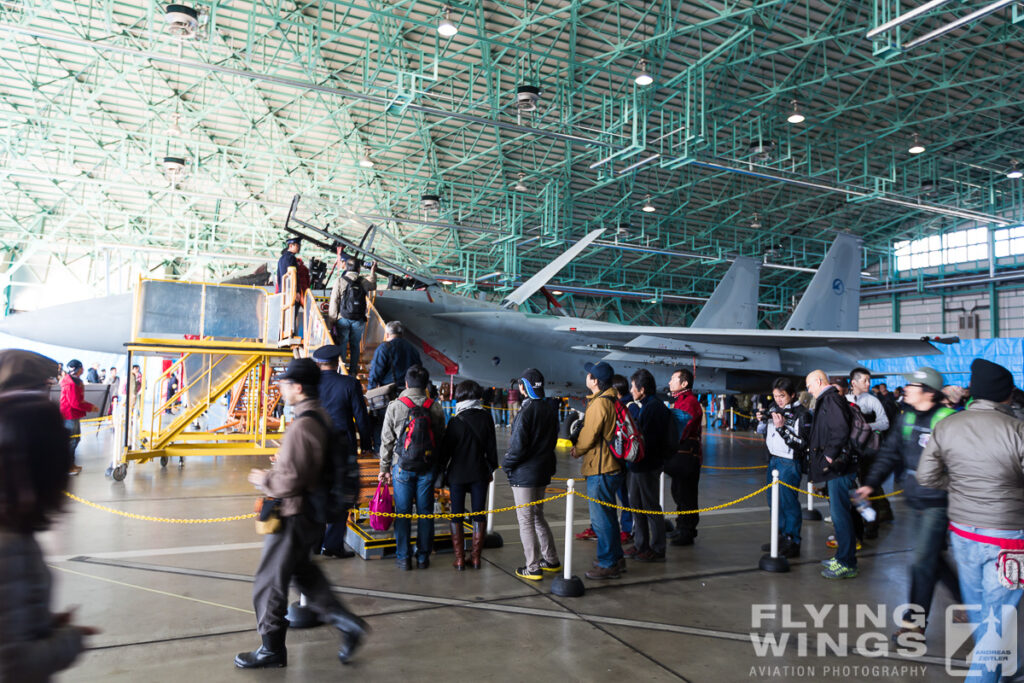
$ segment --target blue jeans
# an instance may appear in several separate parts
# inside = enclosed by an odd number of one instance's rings
[[[850,490],[853,485],[855,473],[848,473],[827,482],[827,489],[829,497],[830,511],[834,525],[837,544],[837,552],[834,558],[847,567],[853,568],[857,567],[856,550],[856,541],[854,527],[853,511],[850,499]]]
[[[622,506],[627,507],[631,507],[628,492],[628,480],[627,482],[628,472],[622,477],[622,484],[618,492],[618,498]],[[631,512],[625,511],[620,511],[620,521],[621,531],[631,535],[633,529],[633,517]]]
[[[623,556],[617,510],[588,500],[591,526],[597,537],[597,562],[601,568],[615,568]],[[593,475],[586,477],[587,487],[587,494],[590,498],[614,504],[617,494],[625,477],[620,473],[613,474]]]
[[[347,346],[347,357],[344,352],[342,358],[350,375],[355,375],[359,364],[360,346],[366,323],[362,320],[350,320],[343,318],[338,318],[336,325],[336,331],[337,343],[343,347]]]
[[[434,503],[434,474],[430,472],[419,474],[403,470],[397,464],[392,467],[392,480],[394,491],[395,512],[405,514],[412,513],[414,497],[418,514],[432,514]],[[428,558],[432,550],[434,530],[434,519],[418,519],[417,524],[417,544],[416,553],[417,561],[422,562]],[[396,545],[396,558],[401,560],[409,557],[410,547],[411,519],[396,518],[394,526]]]
[[[452,513],[466,513],[465,500],[466,493],[470,494],[472,512],[478,512],[486,509],[486,500],[489,481],[478,481],[467,484],[449,484],[449,489]],[[469,522],[479,521],[485,521],[486,515],[463,518]]]
[[[993,612],[996,619],[1002,620],[1001,606],[1017,606],[1022,596],[1022,591],[1005,588],[997,581],[996,560],[1001,548],[992,544],[976,542],[951,533],[951,542],[957,564],[962,598],[965,605],[980,605],[982,610],[970,613],[972,623],[980,624]],[[966,680],[972,682],[994,683],[1001,680],[1002,665],[997,666],[995,671],[990,672],[980,663],[972,666]],[[1024,539],[1024,531],[980,528],[953,523],[964,530],[985,536],[1009,539]],[[976,644],[985,634],[987,629],[983,627],[975,631]]]
[[[780,485],[779,490],[779,533],[790,537],[795,544],[801,544],[802,512],[797,492]],[[766,483],[771,483],[773,470],[779,470],[779,481],[790,485],[799,488],[801,481],[801,474],[794,459],[771,456],[767,472]],[[771,506],[771,489],[766,492]]]
[[[945,584],[952,594],[956,603],[961,602],[957,575],[944,554],[947,544],[948,517],[946,506],[917,509],[911,508],[908,512],[914,540],[914,546],[910,571],[910,603],[922,607],[927,621],[936,584],[940,581]]]

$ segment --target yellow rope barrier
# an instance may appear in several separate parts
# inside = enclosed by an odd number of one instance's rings
[[[742,470],[763,469],[769,466],[767,465],[753,466],[731,467],[716,466],[702,465],[702,468],[706,469],[721,470]]]
[[[165,523],[184,524],[197,524],[227,522],[256,518],[256,513],[224,517],[204,519],[167,518],[129,513],[92,502],[65,491],[65,495],[75,501],[96,509],[132,519]]]
[[[576,491],[575,495],[585,500],[607,507],[636,514],[655,515],[674,515],[697,514],[725,508],[747,500],[756,496],[771,488],[772,484],[768,484],[753,492],[733,501],[714,506],[692,510],[671,510],[658,511],[629,508],[604,501],[597,500]]]

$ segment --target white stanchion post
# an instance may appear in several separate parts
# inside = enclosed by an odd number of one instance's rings
[[[486,506],[489,511],[494,509],[495,480],[492,474],[492,478],[488,487]],[[493,519],[494,515],[493,512],[488,512],[486,519],[486,533],[489,534],[493,532]]]
[[[779,471],[775,468],[772,472],[771,505],[770,517],[771,521],[770,554],[772,558],[778,558],[778,529],[779,507]]]
[[[484,547],[490,549],[503,547],[503,539],[501,535],[493,531],[493,524],[494,512],[489,512],[486,516],[486,526],[484,543]],[[495,497],[495,471],[492,475],[488,488],[486,507],[488,511],[495,509],[494,501]]]
[[[821,512],[815,509],[813,503],[813,484],[808,480],[807,487],[807,500],[806,507],[803,511],[802,516],[803,520],[819,521],[823,519]]]
[[[665,472],[660,472],[659,504],[660,508],[663,512],[666,511],[666,507],[665,503],[666,497],[665,492],[667,476]],[[673,523],[667,519],[665,521],[665,529],[667,533],[673,531],[674,527]]]
[[[732,409],[730,409],[730,431],[735,431],[735,411]]]
[[[770,572],[788,572],[790,568],[787,558],[779,556],[778,539],[779,501],[779,471],[775,468],[772,472],[771,493],[771,531],[770,552],[762,557],[759,563],[759,569]]]
[[[565,533],[565,542],[563,558],[563,575],[555,578],[552,584],[551,590],[552,594],[562,597],[581,597],[584,593],[584,586],[582,581],[579,577],[572,574],[572,555],[574,504],[574,491],[575,479],[568,479],[567,484]]]

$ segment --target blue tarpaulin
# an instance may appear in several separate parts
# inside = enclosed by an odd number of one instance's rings
[[[918,367],[929,366],[943,374],[945,383],[965,386],[969,384],[971,362],[976,358],[980,357],[1004,366],[1013,374],[1016,386],[1024,388],[1024,338],[997,338],[993,339],[966,340],[950,345],[937,344],[942,355],[918,356],[865,361],[863,365],[873,372],[873,385],[885,381],[890,389],[907,383],[900,373],[911,372]]]

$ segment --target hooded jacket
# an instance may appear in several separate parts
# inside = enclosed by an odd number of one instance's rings
[[[622,465],[613,455],[608,443],[613,439],[615,430],[615,403],[619,400],[614,388],[610,387],[605,390],[588,396],[588,404],[584,415],[583,424],[576,445],[577,456],[582,459],[581,476],[588,476],[618,473],[622,471]]]
[[[975,399],[965,410],[951,415],[937,424],[927,445],[921,455],[917,471],[917,481],[923,486],[946,490],[949,495],[948,517],[951,521],[975,527],[1015,530],[1024,529],[1024,423],[1014,417],[1010,406],[983,399]]]
[[[543,398],[526,400],[512,425],[509,445],[502,462],[502,466],[508,477],[511,486],[522,487],[545,487],[549,485],[556,468],[555,449],[558,437],[559,426],[557,408],[553,402]]]

